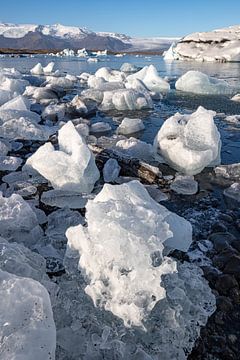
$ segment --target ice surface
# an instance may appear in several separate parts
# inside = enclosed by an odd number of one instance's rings
[[[14,171],[21,165],[22,161],[22,159],[18,157],[10,156],[1,156],[0,154],[0,171]]]
[[[233,92],[233,88],[224,80],[217,79],[209,76],[199,71],[189,71],[181,76],[177,81],[175,85],[176,89],[181,91],[190,92],[198,94],[215,95],[228,95]]]
[[[53,187],[60,190],[73,191],[77,193],[90,193],[93,189],[95,183],[99,178],[100,174],[96,166],[94,157],[81,136],[75,129],[71,121],[70,121],[60,129],[58,136],[59,150],[55,150],[51,143],[47,143],[42,146],[27,160],[26,165],[35,169],[43,176],[50,181]]]
[[[7,360],[17,359],[32,360],[33,358],[37,360],[55,359],[56,335],[55,326],[49,296],[47,290],[38,282],[32,279],[28,278],[19,277],[4,271],[0,270],[0,330],[1,344],[0,355],[2,359]]]
[[[45,108],[41,115],[44,120],[49,119],[53,121],[61,121],[64,119],[65,113],[65,107],[63,104],[57,105],[55,104],[51,104],[46,107]]]
[[[145,66],[144,68],[137,72],[133,74],[128,76],[127,79],[128,81],[133,79],[137,79],[142,81],[150,91],[157,92],[165,92],[170,90],[170,86],[167,81],[166,81],[159,76],[157,71],[155,67],[152,65],[148,65],[150,66]]]
[[[135,118],[134,119],[125,117],[127,118],[125,118],[123,119],[117,130],[117,133],[120,134],[126,135],[130,134],[143,130],[145,127],[141,119]]]
[[[100,110],[106,111],[115,109],[118,110],[138,110],[152,108],[153,104],[150,95],[148,96],[145,94],[132,89],[119,89],[121,90],[109,91],[104,92],[103,100],[100,106]]]
[[[108,183],[111,182],[113,182],[118,178],[121,168],[118,163],[117,160],[113,159],[109,159],[105,164],[103,169],[103,173],[104,181]]]
[[[177,175],[172,183],[171,182],[170,188],[174,191],[179,194],[188,195],[192,195],[197,193],[198,189],[198,185],[197,181],[195,181],[193,176],[187,176]]]
[[[8,240],[19,242],[21,242],[29,246],[31,246],[35,243],[40,240],[42,233],[41,229],[38,225],[38,221],[36,216],[32,209],[24,199],[18,194],[13,194],[9,197],[3,197],[0,191],[0,236],[2,236]]]
[[[154,141],[154,147],[165,160],[168,164],[181,173],[189,175],[194,175],[201,172],[205,167],[220,164],[220,156],[221,144],[220,135],[214,122],[213,117],[216,114],[212,111],[207,110],[202,107],[199,107],[196,112],[189,115],[182,115],[177,113],[165,121],[159,131]]]
[[[49,190],[51,191],[43,192],[41,196],[41,201],[45,204],[53,207],[57,207],[61,208],[68,207],[71,209],[77,209],[84,208],[86,204],[87,200],[87,198],[81,195],[74,192],[64,190]]]
[[[176,271],[176,263],[163,258],[163,250],[164,246],[176,248],[186,251],[191,243],[192,230],[190,223],[169,211],[154,201],[142,185],[137,180],[123,185],[104,185],[103,190],[93,199],[86,204],[88,228],[78,227],[67,229],[68,245],[78,250],[81,254],[79,264],[85,271],[91,283],[85,288],[85,292],[91,297],[95,305],[102,306],[124,320],[125,325],[133,325],[140,326],[146,314],[150,312],[158,300],[165,298],[165,290],[161,286],[159,281],[162,275]],[[154,255],[162,265],[155,267],[151,264],[154,260]]]

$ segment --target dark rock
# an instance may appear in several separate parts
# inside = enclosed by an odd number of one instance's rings
[[[229,215],[225,213],[221,213],[219,216],[219,219],[228,223],[232,223],[233,221],[233,220],[232,216]]]
[[[223,232],[223,233],[227,232],[227,228],[224,224],[220,222],[217,222],[212,225],[212,229],[211,229],[213,233]]]
[[[240,252],[240,239],[236,239],[232,241],[234,242],[231,243],[232,248],[233,247]]]
[[[221,251],[225,249],[229,248],[229,246],[235,238],[233,235],[227,232],[215,232],[217,233],[213,233],[209,236],[209,240],[213,242],[214,247],[216,251]]]
[[[221,274],[218,278],[216,282],[215,289],[221,294],[226,295],[229,293],[229,289],[236,287],[238,287],[238,283],[234,277],[228,274]]]
[[[240,280],[240,256],[234,254],[229,258],[227,263],[226,264],[224,268],[224,272],[230,274],[232,274],[236,276],[236,278]]]
[[[223,270],[226,265],[227,265],[234,255],[238,255],[237,251],[229,246],[229,248],[224,250],[219,254],[214,256],[213,259],[213,265],[217,267],[221,270]]]
[[[221,311],[225,313],[229,311],[233,308],[233,305],[231,301],[228,297],[224,296],[220,296],[219,297],[218,296],[216,301],[217,305],[217,308]]]

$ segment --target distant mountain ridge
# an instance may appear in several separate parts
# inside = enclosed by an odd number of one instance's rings
[[[163,51],[167,49],[176,38],[163,38],[159,37],[149,38],[133,38],[127,35],[123,34],[108,32],[94,32],[83,27],[69,26],[58,24],[50,25],[22,24],[0,23],[0,48],[22,49],[35,50],[51,49],[51,50],[68,48],[75,49],[86,48],[90,50],[102,50],[106,49],[112,51]]]

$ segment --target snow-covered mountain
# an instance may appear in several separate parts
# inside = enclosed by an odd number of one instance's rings
[[[183,38],[169,49],[165,56],[165,59],[195,60],[200,61],[218,61],[222,62],[229,61],[240,61],[240,25],[228,27],[207,32],[203,32],[195,33],[188,35]]]
[[[123,34],[108,32],[94,32],[82,27],[67,26],[59,24],[49,25],[23,24],[0,23],[0,48],[23,49],[33,50],[46,49],[61,49],[68,48],[77,49],[85,47],[90,50],[103,50],[105,49],[113,51],[162,51],[167,49],[172,42],[177,39],[156,37],[157,38],[133,38],[127,35]]]

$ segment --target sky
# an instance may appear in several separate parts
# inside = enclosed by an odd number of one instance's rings
[[[240,0],[127,0],[17,0],[0,0],[0,22],[49,24],[60,23],[66,25],[85,27],[94,31],[105,31],[122,33],[134,36],[144,37],[159,36],[181,36],[198,31],[206,31],[232,25],[240,24]]]

